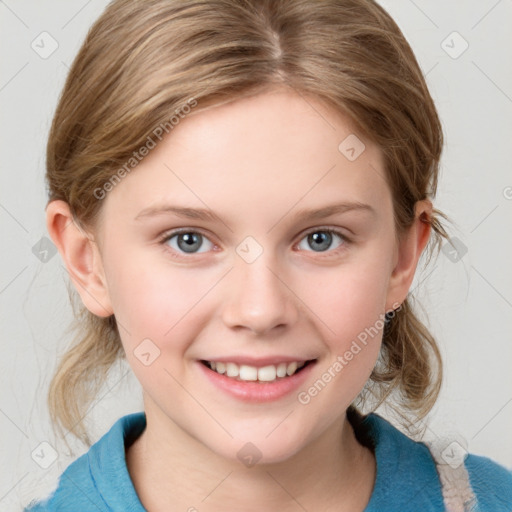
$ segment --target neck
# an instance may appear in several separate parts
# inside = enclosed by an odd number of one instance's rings
[[[245,467],[238,461],[228,460],[218,455],[190,436],[164,415],[151,408],[146,410],[147,426],[143,433],[127,450],[126,457],[128,469],[138,495],[144,507],[152,512],[183,510],[201,512],[222,510],[228,512],[243,510],[249,512],[264,510],[271,511],[293,511],[302,509],[309,510],[363,511],[370,498],[375,479],[376,467],[373,452],[357,442],[351,425],[345,415],[313,442],[283,462]]]

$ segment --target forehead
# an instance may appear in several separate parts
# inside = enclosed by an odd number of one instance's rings
[[[201,111],[191,112],[163,139],[107,197],[108,208],[124,209],[126,214],[166,201],[175,201],[200,208],[209,207],[216,212],[229,215],[264,214],[267,209],[270,217],[296,208],[317,207],[323,203],[341,200],[369,203],[382,212],[390,207],[390,197],[384,177],[382,155],[377,147],[357,134],[350,120],[313,98],[302,96],[288,90],[274,90]]]

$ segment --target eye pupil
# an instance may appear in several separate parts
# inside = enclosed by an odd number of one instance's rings
[[[178,247],[176,250],[188,254],[203,252],[201,249],[205,238],[200,232],[192,231],[187,232],[179,232],[174,235],[167,238],[169,242],[173,239]],[[306,242],[314,252],[325,252],[330,250],[333,242],[333,236],[335,235],[344,240],[342,236],[333,231],[327,229],[319,230],[309,233],[306,238]]]
[[[178,235],[178,246],[186,252],[192,252],[200,247],[201,243],[202,236],[197,233],[182,233]]]
[[[319,231],[309,235],[310,243],[314,242],[313,246],[316,244],[321,244],[316,247],[322,251],[327,250],[331,244],[332,238],[332,234],[324,231]]]

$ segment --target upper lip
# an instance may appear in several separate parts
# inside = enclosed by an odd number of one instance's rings
[[[269,365],[277,365],[281,363],[302,362],[308,362],[316,358],[308,358],[289,356],[279,356],[281,355],[262,357],[245,356],[235,355],[237,356],[214,357],[210,359],[208,358],[202,359],[205,361],[222,362],[226,363],[231,362],[240,365],[245,365],[257,367],[261,367]]]

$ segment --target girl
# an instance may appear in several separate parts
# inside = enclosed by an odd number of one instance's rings
[[[440,219],[448,217],[433,207],[443,140],[439,118],[412,50],[390,16],[372,0],[147,0],[114,0],[91,29],[71,69],[55,115],[48,143],[47,173],[50,195],[46,223],[83,304],[78,341],[62,359],[50,387],[49,404],[53,421],[91,446],[82,421],[94,391],[117,358],[125,358],[143,388],[144,412],[121,417],[106,434],[64,472],[54,493],[27,510],[210,511],[511,511],[512,474],[487,458],[468,454],[455,442],[428,446],[405,435],[380,416],[363,408],[389,402],[403,417],[405,426],[418,424],[433,407],[441,386],[441,357],[434,338],[416,316],[408,296],[420,256],[449,237]]]

